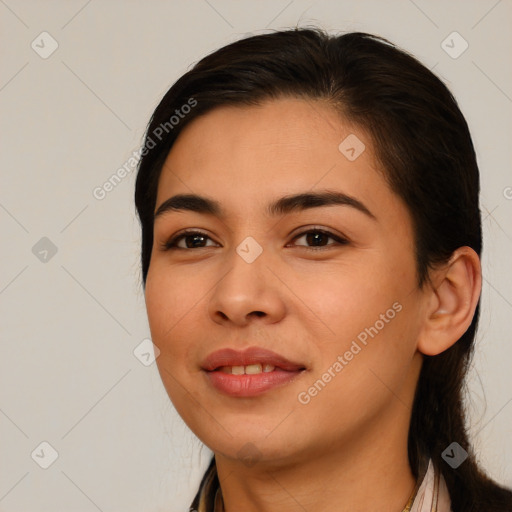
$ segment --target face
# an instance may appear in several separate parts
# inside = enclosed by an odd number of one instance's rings
[[[217,454],[232,459],[251,458],[270,463],[298,462],[301,458],[353,447],[388,425],[390,429],[407,422],[411,410],[403,404],[411,400],[419,369],[416,342],[424,299],[418,288],[411,219],[402,201],[391,191],[376,163],[371,141],[364,131],[347,123],[325,103],[295,99],[270,100],[257,107],[221,107],[191,122],[180,134],[167,159],[159,181],[154,224],[154,243],[146,285],[146,303],[153,342],[159,349],[158,368],[172,403],[193,432]],[[194,194],[214,203],[218,210],[197,200],[167,202],[180,194]],[[304,194],[316,195],[308,199],[290,197]],[[232,348],[231,354],[214,352]]]

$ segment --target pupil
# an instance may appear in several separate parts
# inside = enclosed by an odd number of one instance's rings
[[[194,241],[192,242],[192,246],[195,247],[201,246],[196,243],[199,239],[199,244],[203,241],[205,237],[201,235],[193,235],[188,238],[190,239],[191,237]]]
[[[311,243],[318,242],[320,236],[320,240],[323,237],[325,237],[325,234],[321,233],[311,233],[306,235],[308,244]],[[317,244],[320,245],[325,245],[323,244]]]

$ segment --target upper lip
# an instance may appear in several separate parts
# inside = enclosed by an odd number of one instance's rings
[[[251,347],[241,351],[228,348],[218,350],[208,355],[202,364],[202,368],[207,371],[212,371],[224,366],[245,366],[253,364],[267,364],[272,365],[286,371],[296,371],[305,369],[304,365],[288,360],[287,358],[269,350],[258,347]]]

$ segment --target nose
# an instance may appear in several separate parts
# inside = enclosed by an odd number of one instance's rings
[[[225,262],[222,273],[223,277],[216,284],[211,295],[208,307],[209,316],[215,322],[222,325],[232,324],[241,327],[245,326],[252,322],[270,324],[280,321],[285,314],[284,292],[282,283],[276,276],[276,270],[272,271],[271,265],[264,251],[252,262],[247,261],[234,250]]]

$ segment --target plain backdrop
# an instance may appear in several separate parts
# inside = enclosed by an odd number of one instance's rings
[[[247,34],[314,23],[332,32],[364,31],[382,35],[414,54],[445,81],[456,97],[472,131],[482,176],[481,204],[484,232],[482,312],[476,353],[469,381],[470,433],[484,466],[498,482],[512,486],[512,348],[509,324],[512,313],[512,227],[511,123],[512,100],[511,41],[512,2],[508,0],[449,1],[369,0],[324,1],[302,0],[255,1],[203,0],[178,1],[64,0],[42,1],[0,0],[1,105],[1,147],[0,218],[2,249],[0,272],[1,344],[0,369],[0,512],[78,511],[169,512],[187,511],[210,453],[190,432],[175,412],[163,388],[155,364],[148,364],[144,342],[149,336],[139,269],[140,232],[133,203],[135,168],[100,200],[94,193],[139,149],[150,114],[172,83],[204,55]]]

